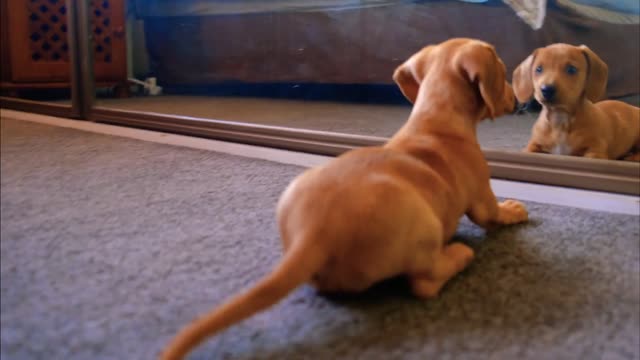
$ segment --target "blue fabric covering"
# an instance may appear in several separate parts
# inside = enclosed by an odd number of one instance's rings
[[[141,17],[221,15],[290,11],[331,11],[396,5],[406,3],[430,3],[446,1],[455,1],[471,3],[482,3],[488,5],[503,4],[501,0],[317,0],[313,1],[305,0],[183,0],[179,1],[171,0],[135,0],[135,10],[137,15]],[[586,5],[626,14],[640,14],[640,0],[572,0],[573,4]],[[548,4],[554,6],[555,0],[548,0]]]
[[[578,4],[591,6],[608,10],[625,13],[640,15],[640,1],[636,0],[573,0],[574,3]]]

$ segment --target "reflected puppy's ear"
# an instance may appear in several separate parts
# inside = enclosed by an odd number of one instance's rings
[[[608,78],[608,67],[604,61],[585,45],[580,45],[579,47],[587,60],[588,70],[585,86],[585,95],[590,101],[595,102],[603,99],[606,93]]]

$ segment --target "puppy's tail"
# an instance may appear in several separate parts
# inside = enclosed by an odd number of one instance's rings
[[[266,276],[255,285],[247,291],[230,299],[225,303],[191,323],[182,330],[178,334],[166,348],[160,358],[162,360],[177,360],[182,359],[195,347],[206,339],[227,327],[275,304],[297,287],[310,280],[314,273],[318,271],[326,259],[326,254],[316,247],[314,243],[305,239],[301,241],[294,241],[292,248],[285,252],[284,257],[271,273]]]

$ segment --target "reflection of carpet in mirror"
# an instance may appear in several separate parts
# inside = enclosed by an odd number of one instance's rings
[[[379,105],[312,101],[248,98],[191,96],[163,96],[161,97],[145,97],[125,99],[102,99],[97,102],[99,106],[117,109],[150,112],[226,120],[240,121],[260,124],[373,136],[388,137],[397,131],[407,119],[411,109],[408,105]],[[493,122],[487,121],[481,123],[478,129],[478,137],[482,146],[487,148],[520,151],[526,144],[530,134],[530,129],[538,114],[525,114],[505,116]]]

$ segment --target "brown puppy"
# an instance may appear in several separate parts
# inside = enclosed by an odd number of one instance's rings
[[[640,112],[640,108],[618,101],[599,101],[605,94],[608,76],[608,67],[599,57],[586,46],[573,46],[565,44],[555,44],[536,50],[516,68],[513,74],[513,84],[516,96],[521,103],[531,100],[532,95],[543,107],[540,115],[533,127],[530,140],[524,151],[537,152],[605,159],[621,159],[640,161]]]
[[[427,299],[436,296],[447,281],[467,266],[475,253],[465,245],[447,243],[456,230],[459,219],[465,213],[476,223],[486,228],[496,225],[517,223],[527,220],[527,212],[522,204],[512,200],[499,204],[491,190],[489,168],[476,139],[475,124],[487,117],[494,118],[514,109],[515,99],[511,87],[506,83],[505,67],[492,46],[472,39],[454,39],[435,46],[428,46],[413,56],[396,70],[393,78],[407,98],[415,104],[408,122],[385,146],[353,150],[321,166],[306,171],[290,184],[278,202],[277,215],[285,255],[281,262],[258,284],[190,324],[169,344],[161,358],[165,360],[181,359],[195,346],[213,334],[277,302],[302,283],[309,282],[322,292],[359,292],[382,280],[399,275],[407,275],[417,296]]]

